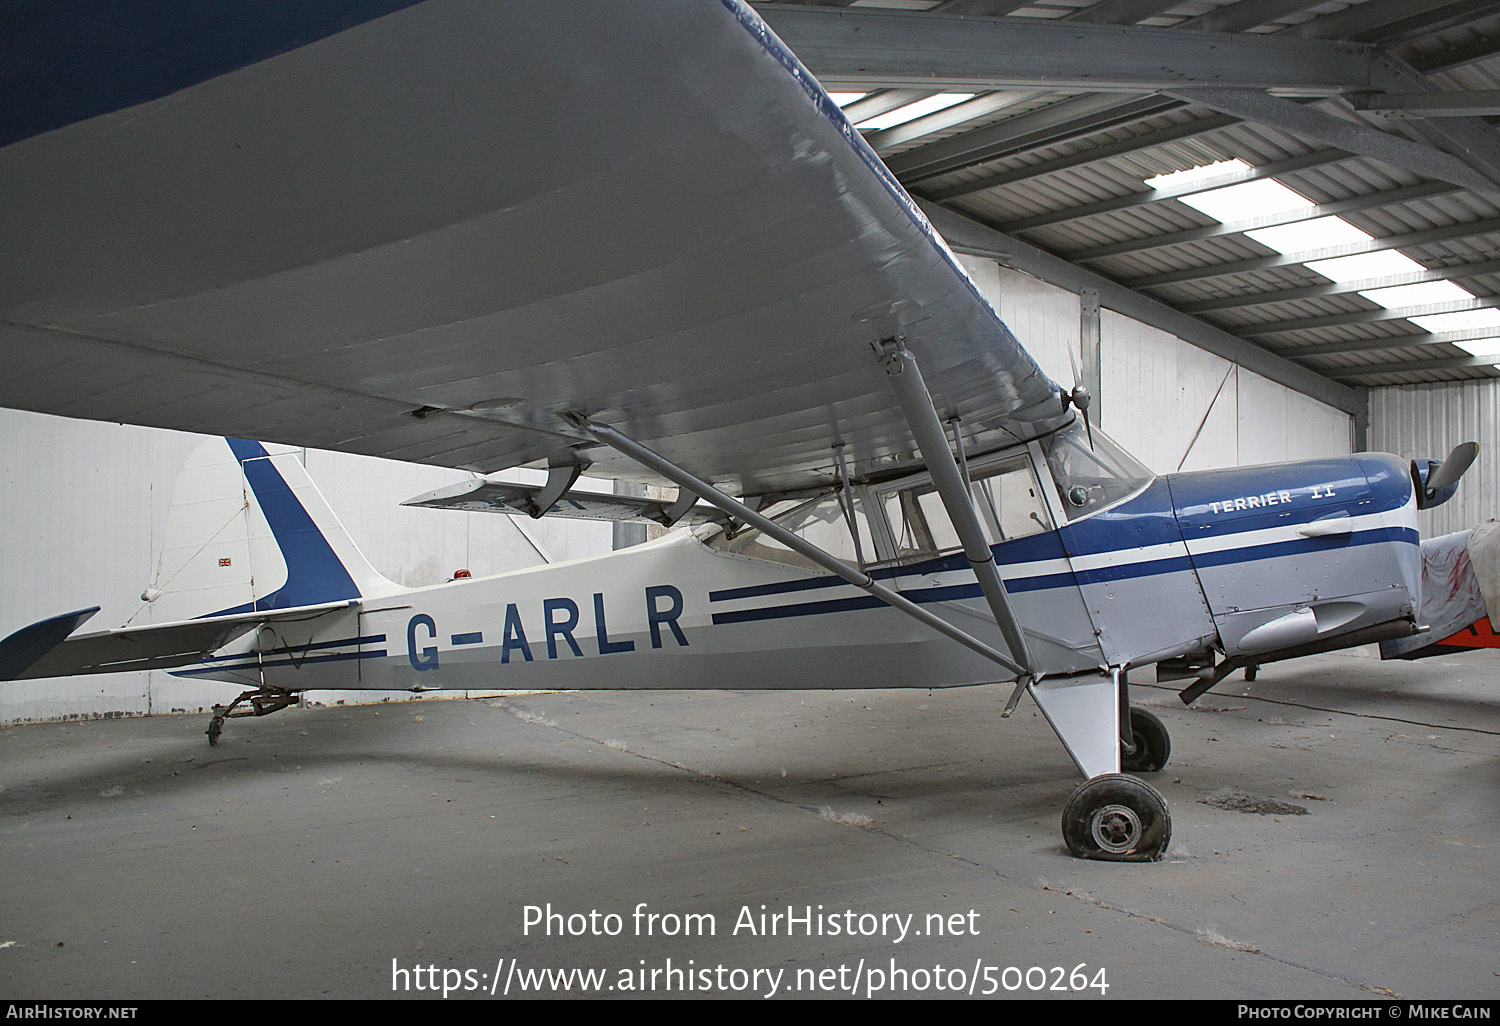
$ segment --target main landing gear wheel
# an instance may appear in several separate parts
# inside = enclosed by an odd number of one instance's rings
[[[1062,817],[1062,830],[1069,852],[1076,857],[1108,861],[1136,862],[1159,861],[1166,852],[1171,836],[1170,815],[1165,801],[1157,791],[1137,778],[1121,774],[1105,774],[1090,779],[1076,789],[1065,807]]]
[[[1133,773],[1158,771],[1166,765],[1170,754],[1170,738],[1166,727],[1156,715],[1143,708],[1131,707],[1130,714],[1131,746],[1129,751],[1122,744],[1121,759],[1121,769]]]

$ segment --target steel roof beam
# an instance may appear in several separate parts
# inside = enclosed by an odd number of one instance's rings
[[[1500,53],[1500,38],[1490,37],[1483,37],[1468,43],[1451,46],[1430,54],[1414,55],[1409,62],[1416,70],[1428,74],[1435,74],[1449,71],[1481,61]]]
[[[972,15],[1000,17],[1031,5],[1035,0],[945,0],[928,10],[931,14]]]
[[[1192,281],[1199,281],[1341,257],[1428,244],[1491,233],[1500,232],[1500,217],[1496,217],[1323,249],[1278,254],[1145,276],[1128,280],[1124,284],[1133,289],[1149,288]]]
[[[1090,94],[1062,101],[1054,105],[896,155],[886,160],[887,167],[904,183],[917,182],[1042,146],[1054,144],[1097,132],[1121,123],[1139,120],[1180,106],[1180,102],[1158,95],[1126,99],[1110,94]]]
[[[1006,88],[1132,92],[1159,91],[1192,84],[1275,89],[1293,95],[1328,96],[1352,88],[1367,88],[1375,49],[1365,44],[1326,40],[1010,18],[976,17],[864,8],[835,9],[769,4],[757,8],[762,17],[823,84],[849,82],[897,87],[960,88],[971,91]]]
[[[1432,120],[1410,120],[1403,123],[1436,145],[1460,157],[1490,183],[1487,190],[1493,192],[1500,188],[1500,136],[1485,122],[1475,117],[1455,117]],[[1389,93],[1431,93],[1438,88],[1425,76],[1406,63],[1386,54],[1376,64],[1373,70],[1373,81],[1377,88]]]
[[[1349,213],[1456,192],[1458,187],[1439,182],[1425,182],[1402,188],[1301,207],[1255,218],[1177,231],[1065,253],[1066,258],[1078,262],[1085,262],[1133,253],[1209,240],[1264,228],[1295,223],[1320,217]]]
[[[1328,377],[1343,380],[1379,374],[1400,374],[1419,371],[1479,368],[1496,368],[1499,357],[1465,356],[1369,365],[1364,367],[1330,368],[1325,371]]]
[[[1378,352],[1403,348],[1423,347],[1484,339],[1500,338],[1500,328],[1484,328],[1449,332],[1429,332],[1369,339],[1350,340],[1299,347],[1282,352],[1290,360],[1304,360],[1326,355],[1351,353]]]
[[[1172,186],[1166,186],[1015,220],[1000,226],[1005,232],[1019,232],[1189,196],[1333,163],[1352,156],[1345,151],[1326,148],[1288,159]]]
[[[1344,312],[1335,314],[1297,318],[1244,326],[1228,329],[1235,337],[1250,338],[1327,327],[1381,322],[1472,311],[1500,307],[1500,296],[1486,296],[1440,303]],[[1492,330],[1500,336],[1500,324]]]
[[[1098,0],[1058,20],[1078,24],[1134,24],[1160,14],[1179,4],[1181,0]]]
[[[1163,331],[1319,401],[1351,414],[1356,413],[1362,401],[1358,390],[1344,386],[1261,347],[1196,318],[1186,315],[1162,302],[991,227],[947,207],[918,200],[920,207],[955,251],[992,258],[1075,294],[1086,288],[1097,288],[1102,306]]]
[[[1176,28],[1190,28],[1203,31],[1238,32],[1248,30],[1317,5],[1320,0],[1241,0],[1239,2],[1220,7],[1179,24]]]
[[[1492,178],[1450,153],[1388,133],[1362,123],[1348,120],[1258,90],[1207,88],[1173,89],[1168,94],[1242,119],[1267,125],[1294,135],[1341,148],[1434,179],[1479,191],[1500,192],[1500,177]]]
[[[1478,90],[1468,91],[1437,90],[1429,92],[1350,94],[1346,97],[1356,110],[1373,111],[1397,117],[1423,117],[1492,116],[1500,115],[1500,90]]]
[[[1122,140],[1116,140],[1075,153],[1061,156],[925,193],[928,198],[941,202],[978,192],[1075,168],[1172,142],[1195,137],[1239,123],[1237,119],[1226,116],[1213,116],[1186,123],[1177,124]],[[1074,137],[1083,136],[1166,112],[1181,105],[1175,104],[1103,125],[1079,124]]]
[[[868,133],[865,137],[867,142],[878,151],[897,146],[952,127],[995,113],[1031,98],[1037,94],[1031,91],[1011,90],[983,94],[887,129]]]
[[[1219,311],[1277,304],[1292,301],[1356,293],[1406,285],[1465,278],[1500,273],[1500,259],[1430,268],[1416,272],[1262,292],[1249,293],[1178,305],[1183,312],[1195,315]]]
[[[1338,12],[1324,15],[1288,30],[1288,35],[1294,34],[1304,39],[1332,39],[1388,42],[1408,35],[1415,31],[1427,34],[1495,13],[1494,4],[1485,0],[1368,0]]]

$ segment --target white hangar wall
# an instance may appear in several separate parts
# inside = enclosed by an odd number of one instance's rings
[[[99,604],[101,610],[80,629],[88,631],[151,621],[139,595],[153,580],[177,470],[205,436],[0,410],[0,637],[46,617]],[[559,520],[518,523],[508,516],[401,507],[403,499],[465,479],[464,473],[312,449],[304,454],[306,468],[360,548],[382,574],[408,587],[442,582],[462,567],[479,576],[540,564],[544,556],[559,561],[610,551],[611,525]],[[235,685],[187,681],[154,670],[0,685],[0,723],[202,709],[231,700],[238,692]],[[328,692],[310,694],[314,701],[336,701],[343,696]]]
[[[1370,447],[1409,458],[1444,459],[1455,445],[1469,441],[1479,442],[1479,454],[1452,499],[1435,509],[1418,512],[1419,525],[1423,536],[1429,538],[1471,528],[1490,518],[1500,517],[1500,379],[1371,389],[1370,398]]]
[[[1350,453],[1352,445],[1352,418],[1343,412],[1247,370],[1163,331],[1104,309],[1101,318],[1101,392],[1090,411],[1098,424],[1156,473],[1246,465]],[[1055,381],[1069,387],[1074,379],[1067,351],[1079,356],[1082,312],[1079,296],[983,258],[960,257],[973,279],[1014,333]]]

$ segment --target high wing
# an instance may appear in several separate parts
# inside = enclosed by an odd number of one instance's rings
[[[18,110],[14,122],[38,127],[0,149],[0,406],[283,442],[488,472],[537,461],[593,460],[596,475],[644,478],[640,467],[596,443],[562,415],[574,412],[614,426],[728,491],[750,496],[833,481],[833,444],[844,442],[856,474],[912,457],[913,443],[873,347],[898,335],[919,361],[939,414],[960,417],[973,450],[1042,432],[1064,419],[1054,386],[981,297],[920,212],[807,71],[745,4],[524,0],[477,4],[427,0],[303,44],[289,36],[281,53],[83,120]],[[212,46],[178,27],[158,40],[164,69],[186,48]],[[49,98],[14,89],[6,104],[41,105]]]

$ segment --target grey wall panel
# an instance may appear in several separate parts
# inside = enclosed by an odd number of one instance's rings
[[[1473,527],[1484,520],[1500,516],[1500,379],[1415,386],[1407,386],[1371,389],[1370,398],[1370,447],[1410,458],[1443,459],[1457,443],[1476,440],[1480,448],[1476,461],[1464,477],[1455,496],[1442,506],[1418,514],[1423,537],[1434,537]]]

